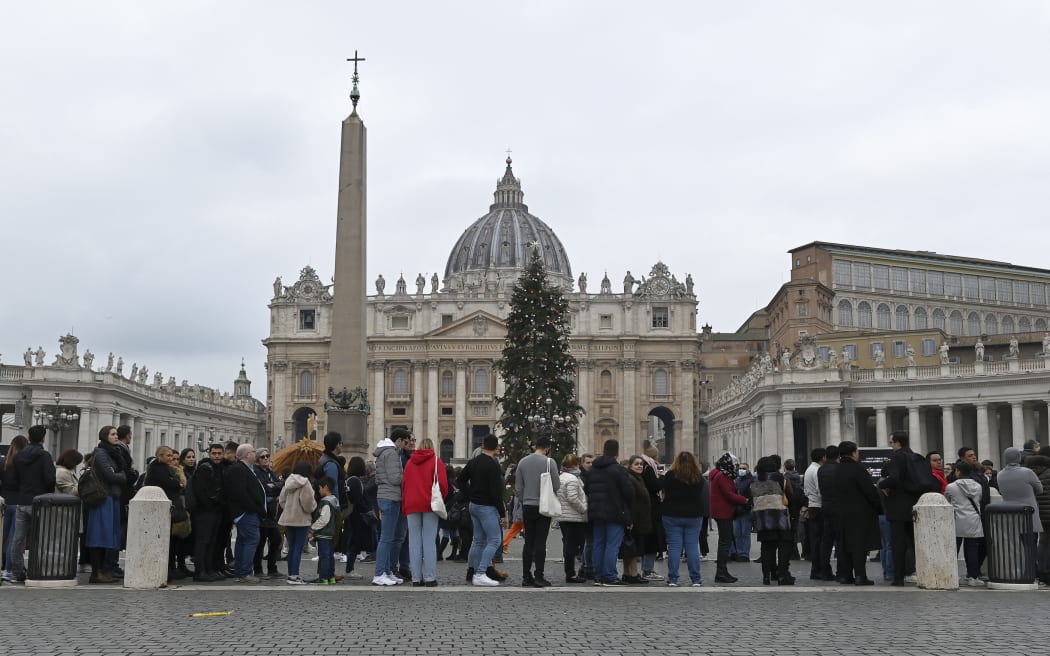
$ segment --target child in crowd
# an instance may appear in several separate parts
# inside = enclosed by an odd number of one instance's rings
[[[309,538],[316,539],[318,554],[318,569],[319,577],[317,583],[324,585],[332,585],[336,583],[334,571],[335,566],[334,559],[333,542],[339,503],[333,492],[335,484],[330,477],[324,476],[318,481],[318,487],[321,498],[319,515],[310,528]]]

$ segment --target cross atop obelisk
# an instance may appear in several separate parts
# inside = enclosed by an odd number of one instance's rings
[[[356,114],[357,105],[360,98],[360,93],[358,87],[359,78],[358,69],[358,62],[366,61],[366,59],[358,56],[358,51],[355,49],[354,57],[346,60],[354,62],[354,71],[352,77],[352,90],[350,96],[353,107],[353,113]]]

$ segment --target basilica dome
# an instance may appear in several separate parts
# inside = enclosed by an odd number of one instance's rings
[[[552,229],[537,217],[529,213],[524,203],[520,180],[514,177],[511,166],[512,160],[508,156],[506,170],[502,178],[498,180],[493,202],[487,214],[478,219],[464,231],[452,250],[445,269],[444,287],[446,291],[492,290],[510,287],[528,264],[531,243],[537,244],[551,282],[566,289],[572,289],[572,276],[569,261],[564,247]]]

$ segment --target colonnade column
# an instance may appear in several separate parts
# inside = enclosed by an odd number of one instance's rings
[[[977,450],[979,459],[989,459],[991,455],[989,428],[988,404],[983,402],[979,402],[976,407],[977,421]]]
[[[430,438],[435,443],[435,447],[440,451],[440,446],[438,442],[438,425],[439,401],[438,385],[439,367],[439,361],[435,359],[427,360],[427,407],[426,436]]]
[[[942,406],[942,448],[944,452],[944,458],[946,463],[953,463],[957,458],[957,452],[954,417],[954,406]]]
[[[466,377],[467,361],[458,359],[455,363],[455,421],[454,454],[456,458],[464,459],[468,457],[468,439],[466,427]]]
[[[924,435],[920,425],[919,406],[908,406],[908,422],[909,442],[912,450],[917,453],[922,454],[926,453]]]
[[[423,360],[413,360],[411,363],[412,387],[412,431],[420,441],[425,434],[424,430],[423,370],[425,363]],[[434,449],[436,453],[440,453],[439,446],[435,441]]]
[[[372,436],[371,443],[373,448],[386,437],[385,424],[385,374],[387,363],[383,361],[372,361],[373,376],[372,397]]]
[[[876,446],[882,448],[889,448],[889,443],[887,425],[887,410],[886,406],[875,406],[876,418]]]
[[[762,416],[762,437],[761,445],[763,454],[773,454],[777,449],[777,435],[776,414],[776,410],[765,410]]]
[[[90,417],[93,412],[97,418],[97,410],[80,406],[79,413],[77,447],[78,451],[83,454],[89,453],[94,447],[97,442],[97,427],[93,430],[91,424]]]
[[[1026,435],[1024,421],[1023,402],[1019,401],[1010,402],[1011,407],[1012,441],[1012,446],[1020,448],[1026,440]]]
[[[794,458],[794,440],[793,411],[789,409],[783,409],[781,417],[782,425],[780,436],[780,446],[778,451],[782,459]],[[768,452],[760,455],[770,455]]]
[[[828,444],[837,444],[842,441],[841,434],[841,424],[840,411],[838,407],[830,407],[828,410]]]

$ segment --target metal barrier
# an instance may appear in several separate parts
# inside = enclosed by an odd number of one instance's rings
[[[34,497],[29,535],[30,547],[26,586],[61,586],[76,585],[79,550],[78,542],[81,513],[81,502],[78,496],[63,494],[45,494]]]
[[[1036,582],[1037,568],[1037,537],[1033,525],[1034,509],[1025,505],[1013,503],[1001,503],[987,506],[984,515],[986,540],[988,556],[988,587],[1002,589],[1039,589]]]

